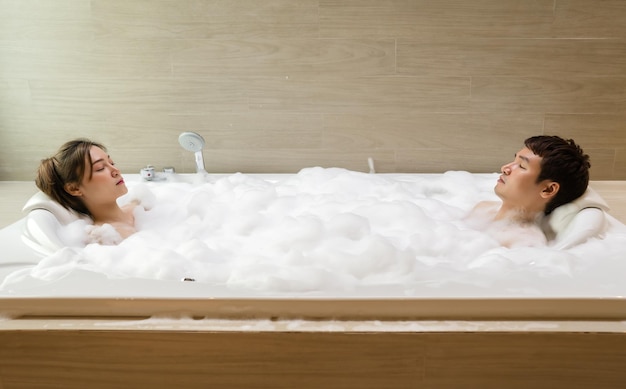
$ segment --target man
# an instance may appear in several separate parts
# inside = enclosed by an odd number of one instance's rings
[[[506,217],[511,217],[520,221],[534,221],[538,215],[549,214],[559,206],[574,200],[582,195],[587,188],[589,180],[589,158],[573,140],[565,140],[557,136],[535,136],[524,140],[525,147],[515,154],[515,159],[501,168],[502,173],[494,189],[496,194],[502,199],[502,204],[494,219],[500,220]]]
[[[520,240],[512,235],[516,233],[533,241],[539,240],[541,230],[538,224],[542,217],[549,214],[557,207],[572,201],[584,194],[589,181],[590,159],[572,139],[566,140],[557,136],[535,136],[525,140],[523,148],[516,153],[513,161],[501,167],[501,174],[493,190],[503,202],[482,202],[475,207],[471,214],[481,216],[485,220],[508,222],[498,224],[498,240],[505,244]]]

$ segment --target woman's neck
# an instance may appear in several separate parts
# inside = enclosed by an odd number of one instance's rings
[[[96,210],[90,210],[92,218],[95,224],[99,224],[119,222],[127,222],[128,216],[116,203],[105,206],[101,206]]]

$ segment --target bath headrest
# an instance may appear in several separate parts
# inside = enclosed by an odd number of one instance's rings
[[[62,225],[65,225],[84,217],[86,217],[65,208],[44,193],[39,191],[27,201],[22,210],[24,212],[29,212],[36,209],[42,209],[51,212]]]
[[[544,220],[544,231],[548,235],[554,237],[553,247],[560,249],[564,249],[572,247],[584,242],[593,237],[600,236],[605,230],[607,226],[605,211],[609,211],[609,206],[600,195],[589,187],[582,196],[571,202],[560,206],[553,210]]]
[[[574,217],[582,210],[588,208],[596,208],[605,211],[609,211],[609,206],[600,195],[591,188],[587,188],[586,192],[582,196],[571,202],[560,206],[553,210],[549,217],[548,221],[551,228],[557,234],[565,229],[571,222]]]

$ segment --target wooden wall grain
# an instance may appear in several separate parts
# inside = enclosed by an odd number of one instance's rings
[[[526,137],[537,134],[555,134],[576,139],[592,157],[592,179],[626,179],[626,2],[622,0],[368,0],[58,0],[0,0],[0,180],[30,180],[41,158],[52,154],[63,141],[82,135],[105,143],[123,171],[135,173],[144,165],[175,166],[179,172],[194,171],[193,155],[179,147],[177,137],[183,131],[197,131],[207,142],[204,153],[207,169],[214,172],[295,172],[306,166],[337,166],[367,172],[367,158],[372,156],[379,172],[442,172],[449,169],[494,172],[518,150]]]

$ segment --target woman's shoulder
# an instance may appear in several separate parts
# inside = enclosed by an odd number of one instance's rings
[[[129,202],[125,204],[120,207],[125,213],[134,213],[132,212],[136,209],[134,208],[140,207],[145,210],[147,209],[142,203],[139,199],[134,199]]]

